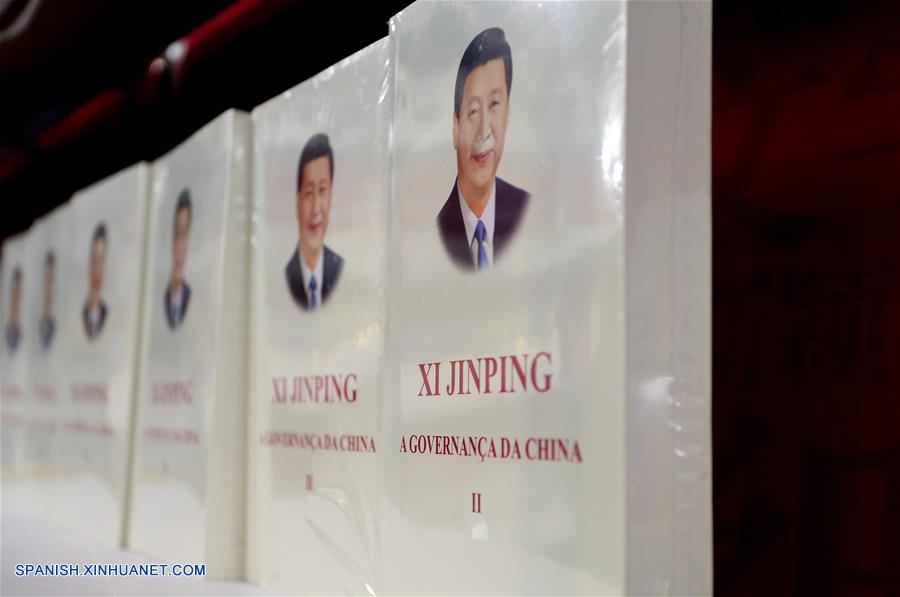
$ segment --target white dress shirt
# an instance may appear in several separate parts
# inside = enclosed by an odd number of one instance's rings
[[[99,302],[96,308],[89,308],[89,320],[91,332],[91,336],[95,336],[98,332],[99,324],[101,313]]]
[[[315,294],[317,308],[322,305],[321,297],[321,293],[323,282],[323,251],[320,251],[315,266],[312,270],[308,267],[302,256],[302,252],[298,250],[297,254],[301,269],[304,291],[307,297],[307,304],[308,308],[312,309],[313,302],[309,285],[310,276],[314,274],[316,281],[316,289]]]
[[[179,288],[177,294],[170,293],[170,298],[172,309],[172,317],[175,327],[180,324],[182,317],[182,305],[184,293],[184,285],[183,283],[179,285]]]
[[[480,218],[485,228],[484,246],[489,267],[493,267],[493,241],[496,205],[495,199],[496,191],[496,182],[494,182],[488,202]],[[475,236],[476,225],[479,219],[469,207],[457,182],[457,190],[459,202],[470,247],[473,263],[477,269],[478,261],[478,242]]]

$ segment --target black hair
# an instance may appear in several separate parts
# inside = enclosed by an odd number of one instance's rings
[[[106,228],[105,223],[101,222],[97,224],[97,225],[92,236],[91,249],[98,240],[103,240],[105,245],[107,241],[107,232]]]
[[[485,30],[478,34],[468,45],[462,57],[457,74],[454,99],[454,114],[458,118],[464,93],[465,83],[468,76],[474,69],[495,59],[502,58],[504,63],[507,95],[511,94],[512,67],[511,49],[505,37],[505,32],[500,28],[494,27]]]
[[[16,266],[12,274],[12,279],[13,283],[20,282],[22,277],[22,271],[20,267]]]
[[[188,210],[189,217],[188,222],[189,227],[192,220],[192,202],[190,193],[188,189],[184,189],[180,193],[177,199],[174,213],[173,226],[173,238],[177,231],[177,221],[179,212],[184,209]]]
[[[333,181],[334,164],[333,152],[327,135],[323,133],[319,133],[314,135],[307,141],[302,150],[300,157],[297,174],[297,190],[300,190],[302,183],[303,170],[306,164],[311,161],[323,157],[328,157],[330,165],[330,176]]]
[[[48,250],[48,251],[45,257],[45,266],[49,266],[53,267],[55,264],[55,256],[52,250]]]

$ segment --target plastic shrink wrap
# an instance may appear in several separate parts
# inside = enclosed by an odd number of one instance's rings
[[[64,402],[68,397],[68,376],[66,348],[69,344],[70,320],[77,314],[63,307],[64,297],[69,290],[70,237],[67,233],[69,212],[68,204],[63,204],[33,224],[28,235],[28,254],[24,271],[30,282],[29,318],[23,323],[28,339],[25,346],[29,353],[30,373],[26,398],[28,413],[26,418],[23,463],[17,491],[4,493],[35,513],[46,518],[52,518],[54,493],[61,460],[66,448],[62,435]]]
[[[66,372],[65,390],[59,397],[58,467],[51,501],[54,518],[61,523],[113,545],[122,543],[127,495],[129,456],[141,304],[141,285],[144,266],[145,215],[150,166],[139,163],[75,194],[65,212],[64,235],[68,237],[66,286],[58,295],[58,311],[66,313],[56,349],[62,351]]]
[[[30,344],[34,339],[28,336],[34,329],[29,324],[32,318],[33,293],[36,286],[36,280],[32,280],[28,268],[28,253],[29,231],[4,240],[2,251],[2,268],[0,272],[2,287],[2,340],[2,348],[0,364],[0,453],[2,460],[2,492],[6,495],[17,493],[21,487],[20,481],[25,468],[26,458],[26,445],[31,398],[30,393]]]
[[[382,447],[378,433],[383,367],[386,300],[387,199],[389,90],[386,38],[253,110],[254,174],[251,355],[252,379],[249,441],[248,580],[281,591],[320,594],[363,594],[377,591],[380,557],[381,476],[377,458]]]
[[[391,20],[391,61],[395,68],[390,266],[384,443],[383,591],[390,594],[706,594],[711,592],[711,504],[709,454],[710,265],[709,194],[710,61],[710,4],[702,2],[437,2],[416,2]]]
[[[228,111],[209,123],[176,148],[152,164],[153,180],[150,194],[147,265],[145,278],[140,380],[134,438],[135,445],[127,546],[166,561],[205,562],[210,578],[239,578],[243,575],[244,549],[246,383],[246,345],[249,173],[249,116],[242,112]]]

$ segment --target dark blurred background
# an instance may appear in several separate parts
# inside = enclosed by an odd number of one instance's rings
[[[153,160],[173,148],[201,126],[230,107],[248,110],[388,34],[388,20],[410,2],[360,2],[350,7],[344,3],[277,0],[0,0],[0,223],[0,237],[27,229],[33,220],[69,198],[72,193],[140,160]]]
[[[714,4],[713,75],[713,382],[715,586],[718,595],[900,595],[900,78],[900,3],[895,0],[719,1]],[[15,234],[81,188],[139,160],[155,160],[227,107],[249,109],[387,34],[387,20],[407,3],[302,3],[287,0],[78,0],[0,0],[0,236]]]
[[[715,2],[714,6],[713,155],[713,382],[715,586],[720,595],[900,596],[900,177],[900,1]]]

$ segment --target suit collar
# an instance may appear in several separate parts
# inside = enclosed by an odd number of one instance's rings
[[[475,229],[478,221],[481,220],[485,228],[485,240],[492,248],[494,244],[495,219],[496,207],[496,178],[492,188],[489,198],[481,217],[476,216],[474,212],[470,209],[461,190],[457,178],[456,188],[460,212],[464,223],[466,238],[469,248],[475,235]]]
[[[315,277],[320,298],[323,294],[324,278],[324,267],[325,253],[326,249],[323,244],[323,249],[320,253],[315,266],[311,269],[307,264],[303,258],[298,245],[296,252],[299,266],[301,273],[301,277],[303,288],[305,294],[309,292],[309,283],[311,275]],[[310,298],[307,295],[307,300]]]
[[[460,266],[467,269],[473,269],[474,265],[470,251],[469,244],[466,240],[466,229],[459,203],[459,195],[455,181],[448,198],[438,215],[437,222],[441,238],[447,251],[453,260]]]
[[[288,262],[286,269],[286,276],[290,291],[296,302],[305,308],[308,306],[306,294],[303,287],[303,280],[300,265],[299,249],[295,247],[295,250]]]
[[[497,215],[495,223],[494,242],[495,256],[504,250],[505,246],[514,234],[522,219],[530,195],[525,191],[516,187],[497,177],[496,179]]]
[[[323,254],[321,259],[323,270],[322,276],[323,276],[321,296],[323,301],[327,299],[340,274],[342,259],[325,244],[323,247]]]

